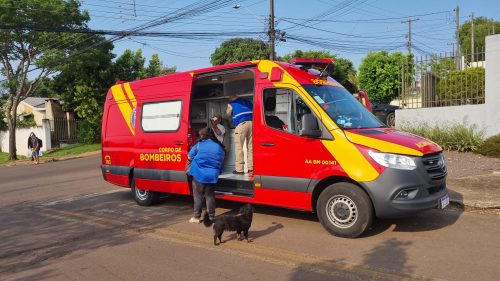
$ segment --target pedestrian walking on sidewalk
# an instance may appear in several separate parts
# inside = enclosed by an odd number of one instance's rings
[[[31,153],[32,161],[35,161],[35,164],[39,164],[39,157],[41,145],[41,140],[38,138],[36,136],[32,131],[28,140],[28,148],[31,149]]]

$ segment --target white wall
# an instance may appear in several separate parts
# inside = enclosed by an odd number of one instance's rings
[[[28,139],[31,132],[35,133],[35,135],[43,141],[43,145],[40,151],[45,151],[51,148],[50,129],[50,122],[46,119],[44,119],[43,126],[40,126],[28,128],[20,128],[16,130],[16,141],[17,155],[27,156],[29,151],[28,146]],[[0,131],[0,151],[9,153],[9,131]]]
[[[430,126],[458,123],[468,126],[474,125],[479,129],[484,131],[485,137],[500,134],[500,35],[486,36],[486,62],[488,65],[485,76],[485,104],[477,105],[470,105],[446,107],[425,108],[413,109],[402,109],[396,111],[396,127],[405,126],[409,124],[416,125],[424,123]]]

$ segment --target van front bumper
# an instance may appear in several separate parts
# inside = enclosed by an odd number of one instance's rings
[[[388,218],[406,216],[434,208],[438,208],[440,199],[448,194],[446,183],[446,168],[443,164],[436,173],[436,170],[430,172],[428,163],[425,162],[429,157],[424,157],[420,158],[416,157],[417,168],[413,170],[401,170],[388,168],[374,181],[361,183],[371,198],[375,209],[376,216],[380,218]]]

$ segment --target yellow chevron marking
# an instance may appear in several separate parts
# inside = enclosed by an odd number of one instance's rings
[[[424,154],[417,150],[408,147],[393,143],[364,136],[358,134],[354,134],[347,131],[346,130],[345,134],[352,142],[366,146],[379,150],[383,152],[388,152],[416,156],[421,156]]]
[[[121,85],[115,85],[111,88],[114,99],[120,110],[124,119],[132,134],[133,135],[135,135],[135,131],[130,122],[131,112],[132,114],[132,109],[129,103],[125,97],[125,95],[123,91],[122,90]]]
[[[128,98],[134,107],[136,107],[137,103],[137,101],[130,86],[130,83],[125,83],[124,85],[125,93],[127,94]]]
[[[322,140],[323,146],[333,155],[340,165],[348,175],[352,179],[359,182],[371,181],[376,179],[379,175],[379,174],[371,164],[358,149],[343,136],[342,137],[342,132],[337,131],[333,131],[335,140],[331,141],[327,140]]]

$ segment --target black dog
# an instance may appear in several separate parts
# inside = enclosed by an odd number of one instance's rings
[[[253,216],[253,208],[250,204],[246,204],[241,207],[237,215],[224,215],[217,217],[212,222],[209,218],[208,213],[205,212],[203,220],[204,225],[207,227],[211,226],[213,223],[214,235],[214,245],[218,245],[217,242],[217,237],[220,243],[224,243],[221,239],[222,235],[224,231],[236,231],[237,233],[238,240],[243,240],[241,233],[245,236],[245,238],[249,243],[248,236],[248,231],[251,225]]]

